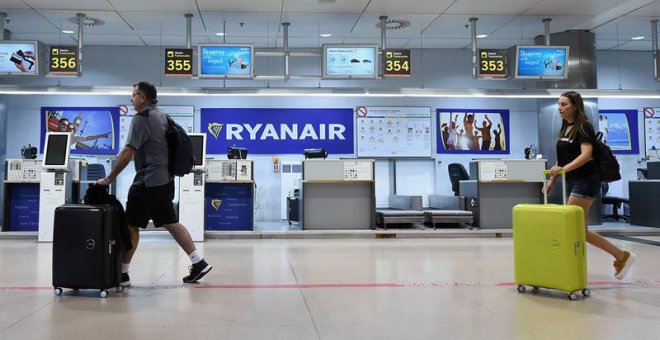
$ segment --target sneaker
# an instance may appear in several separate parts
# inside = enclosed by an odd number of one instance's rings
[[[190,274],[182,279],[184,283],[195,283],[208,273],[212,268],[203,258],[201,261],[189,267]]]
[[[131,282],[128,273],[122,273],[120,285],[122,287],[127,287],[131,286]]]
[[[627,251],[624,251],[624,255],[622,260],[618,260],[614,261],[615,275],[615,279],[621,280],[625,277],[632,265],[636,259],[636,255]]]

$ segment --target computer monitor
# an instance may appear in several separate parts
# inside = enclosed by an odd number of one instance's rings
[[[195,160],[193,168],[196,169],[201,169],[205,168],[206,158],[206,133],[191,133],[187,135],[190,137],[192,144],[194,158]]]
[[[647,163],[647,174],[646,178],[649,179],[660,179],[660,161],[650,161],[648,162]]]
[[[227,154],[227,158],[230,159],[246,159],[248,154],[248,150],[245,148],[237,147],[233,146],[228,148]]]
[[[65,132],[48,132],[46,134],[44,146],[44,156],[42,166],[47,169],[58,170],[68,170],[70,150],[71,133]]]

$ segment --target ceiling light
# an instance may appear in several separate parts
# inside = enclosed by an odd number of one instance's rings
[[[330,33],[321,33],[320,36],[324,38],[327,38],[332,36],[332,34]]]
[[[72,34],[76,32],[72,30],[71,30],[63,30],[60,32],[67,34]]]
[[[223,36],[226,34],[223,32],[218,32],[214,34],[217,36]]]
[[[633,39],[631,40],[642,40],[646,37],[644,36],[636,36],[631,38]]]
[[[487,37],[489,35],[485,34],[478,34],[480,35],[476,35],[476,38],[482,39]]]

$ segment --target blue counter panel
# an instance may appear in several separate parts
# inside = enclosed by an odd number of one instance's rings
[[[225,230],[230,231],[253,230],[253,183],[207,183],[205,193],[205,230]]]
[[[9,226],[8,231],[38,231],[39,215],[39,202],[40,188],[39,183],[15,183],[11,184],[5,184],[11,186],[8,197],[9,211],[9,215],[5,219]]]

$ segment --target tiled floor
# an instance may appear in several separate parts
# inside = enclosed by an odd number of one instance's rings
[[[518,294],[513,284],[512,239],[498,239],[213,240],[200,244],[199,248],[214,267],[200,285],[183,285],[180,280],[186,273],[189,260],[173,241],[159,237],[145,237],[131,267],[132,288],[101,300],[94,291],[65,292],[64,296],[54,297],[51,286],[51,245],[27,240],[1,240],[0,248],[0,339],[288,339],[659,339],[660,334],[660,268],[657,263],[660,246],[617,240],[612,241],[636,252],[639,258],[624,285],[617,285],[611,274],[611,258],[596,249],[589,248],[589,278],[592,283],[592,297],[571,302],[562,294],[544,291],[539,294]],[[643,237],[660,242],[658,237]]]

